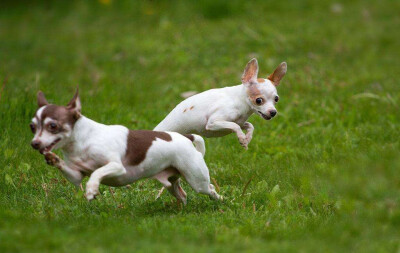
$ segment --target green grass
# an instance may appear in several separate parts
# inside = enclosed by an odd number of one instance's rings
[[[400,146],[399,141],[400,67],[400,5],[398,1],[348,1],[338,2],[316,1],[232,1],[228,3],[211,1],[159,1],[114,1],[107,5],[96,1],[67,1],[56,3],[33,1],[18,4],[12,1],[0,3],[0,252],[184,252],[299,252],[400,252]],[[251,57],[258,57],[261,76],[265,76],[283,61],[288,61],[288,73],[278,90],[281,99],[277,107],[280,116],[268,122],[255,115],[250,120],[255,127],[254,137],[247,151],[241,148],[235,136],[206,140],[207,149],[206,160],[212,177],[217,181],[225,201],[217,203],[195,193],[185,184],[189,199],[186,208],[178,207],[174,199],[167,194],[155,201],[160,185],[150,180],[137,182],[130,187],[115,188],[101,187],[102,196],[90,203],[34,150],[29,145],[32,136],[28,125],[36,109],[36,92],[41,88],[52,103],[66,104],[79,83],[84,114],[97,121],[108,124],[122,124],[134,129],[152,129],[181,99],[179,93],[190,90],[199,91],[238,84],[245,65]]]

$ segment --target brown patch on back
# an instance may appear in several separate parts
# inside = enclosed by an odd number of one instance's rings
[[[183,134],[183,136],[184,136],[193,142],[194,140],[194,136],[191,134]]]
[[[262,78],[258,78],[257,81],[259,83],[264,83],[265,81],[266,80]]]
[[[154,141],[158,138],[168,142],[172,140],[171,136],[166,132],[162,132],[146,130],[129,130],[127,142],[127,148],[125,158],[125,162],[129,165],[137,165],[141,163],[145,159],[147,151],[151,146],[153,141]]]
[[[189,108],[184,109],[183,113],[184,113],[189,110],[191,110],[195,107],[193,106],[192,106],[188,109]]]

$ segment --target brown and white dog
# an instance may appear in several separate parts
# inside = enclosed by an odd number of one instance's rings
[[[172,131],[184,134],[198,134],[204,137],[219,137],[234,132],[237,136],[240,143],[246,150],[251,140],[254,129],[253,125],[247,121],[250,116],[255,113],[268,120],[274,117],[277,113],[275,106],[279,99],[276,88],[287,71],[287,66],[286,62],[281,63],[266,79],[262,78],[258,78],[258,65],[257,61],[254,57],[247,65],[242,76],[242,84],[230,87],[208,90],[190,97],[179,104],[153,129],[157,131]],[[242,129],[246,131],[245,135]]]
[[[142,178],[155,178],[179,200],[186,204],[186,192],[181,188],[179,176],[183,176],[190,185],[196,192],[208,195],[217,200],[221,199],[210,182],[209,171],[203,158],[205,151],[204,140],[200,136],[192,134],[183,135],[175,132],[164,132],[141,130],[131,130],[121,125],[103,125],[83,116],[81,112],[81,103],[77,92],[67,106],[60,106],[48,103],[43,93],[39,92],[37,97],[38,109],[30,125],[34,136],[31,144],[33,148],[39,150],[45,157],[47,163],[59,169],[69,181],[78,187],[85,176],[90,176],[86,186],[86,198],[91,201],[99,192],[99,183],[111,186],[121,186],[129,184]],[[62,149],[65,158],[65,162],[51,151],[55,149]]]

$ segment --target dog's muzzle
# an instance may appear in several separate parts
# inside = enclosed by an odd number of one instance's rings
[[[261,116],[266,120],[268,120],[272,119],[272,117],[262,113],[263,112],[258,111],[258,112],[260,115]]]

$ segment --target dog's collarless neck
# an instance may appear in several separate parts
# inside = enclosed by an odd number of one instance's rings
[[[93,132],[93,130],[98,123],[82,115],[81,115],[77,121],[76,121],[70,137],[69,138],[68,142],[62,149],[65,154],[70,154],[74,153],[78,150],[79,151],[78,147],[85,146],[83,145]]]

